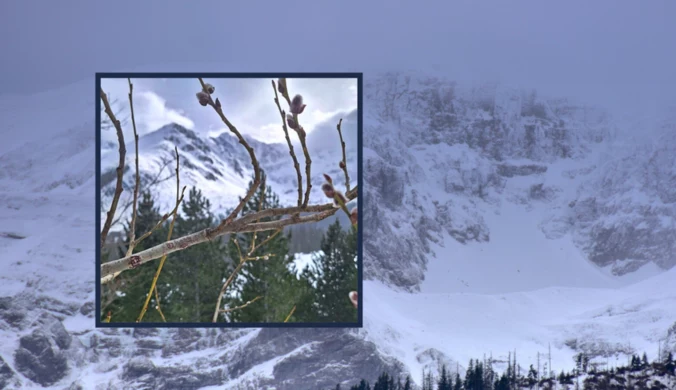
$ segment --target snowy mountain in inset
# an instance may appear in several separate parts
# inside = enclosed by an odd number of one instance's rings
[[[180,178],[182,185],[197,186],[215,207],[215,214],[227,214],[228,210],[235,207],[240,197],[244,195],[253,176],[251,161],[247,152],[233,135],[227,132],[215,137],[206,136],[177,124],[170,124],[139,138],[139,165],[141,176],[151,182],[162,171],[161,178],[170,178],[152,187],[152,191],[160,197],[158,202],[163,210],[172,210],[175,202],[176,183],[174,175],[176,157],[174,147],[178,148],[180,159]],[[308,140],[308,148],[312,162],[312,177],[311,204],[325,203],[320,187],[324,181],[323,174],[329,174],[340,189],[345,183],[344,175],[338,164],[342,159],[342,151],[336,125],[342,118],[341,132],[346,140],[346,159],[352,187],[358,183],[357,112],[340,114],[316,126]],[[254,150],[260,166],[266,173],[267,183],[280,198],[282,204],[290,206],[297,203],[297,175],[286,143],[262,143],[247,136],[247,141]],[[102,150],[102,204],[109,204],[115,187],[115,171],[120,157],[115,147]],[[126,166],[124,180],[125,193],[122,198],[123,204],[133,195],[135,147],[132,134],[127,134],[126,139]],[[303,176],[303,191],[305,191],[305,159],[300,145],[297,141],[294,148]],[[294,132],[289,135],[296,139]]]

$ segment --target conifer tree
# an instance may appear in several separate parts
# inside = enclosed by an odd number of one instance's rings
[[[373,387],[373,390],[395,390],[393,385],[393,381],[391,377],[386,373],[384,371],[378,378],[376,382]]]
[[[665,363],[665,368],[666,372],[670,375],[674,375],[676,374],[674,371],[676,368],[676,364],[674,360],[673,352],[669,352]]]
[[[219,239],[190,247],[170,255],[164,267],[161,278],[169,284],[171,295],[163,305],[163,310],[168,320],[180,322],[209,322],[212,316],[218,293],[225,277],[233,270],[233,264],[225,255],[225,247]],[[201,191],[193,186],[181,207],[182,213],[177,219],[174,229],[177,235],[183,236],[215,225],[215,219],[212,213],[210,201],[204,197]]]
[[[407,376],[402,387],[402,390],[412,390],[412,385],[410,376],[407,375]]]
[[[460,372],[456,372],[456,373],[453,390],[462,390],[463,383],[459,373]]]
[[[464,386],[465,390],[474,390],[476,385],[475,382],[474,378],[475,376],[475,372],[474,359],[470,359],[470,360],[466,373],[465,377]]]
[[[527,376],[527,382],[528,386],[532,388],[537,382],[538,380],[538,376],[537,372],[533,366],[534,365],[530,365],[529,370]]]
[[[329,228],[323,238],[321,243],[322,253],[313,260],[317,274],[316,285],[317,314],[320,321],[353,322],[357,321],[357,312],[346,297],[357,285],[357,265],[356,261],[357,251],[357,230],[352,227],[346,233],[342,229],[340,223],[337,219]]]
[[[452,388],[451,379],[447,370],[446,365],[442,365],[437,388],[439,390],[452,390]]]
[[[277,231],[262,231],[254,233],[237,234],[228,244],[228,253],[234,262],[239,262],[240,257],[262,258],[254,261],[247,261],[241,271],[238,282],[234,284],[233,288],[239,291],[239,296],[225,301],[230,307],[241,306],[261,296],[258,301],[243,309],[230,312],[232,322],[283,322],[291,311],[297,300],[299,293],[297,279],[291,270],[291,265],[294,259],[289,255],[288,246],[289,236]],[[244,206],[241,213],[242,216],[265,209],[281,207],[278,197],[269,186],[261,185],[254,196]],[[267,217],[258,222],[267,222],[277,220],[281,217]],[[256,244],[256,249],[250,253],[252,242]],[[262,182],[265,183],[265,175],[262,171]],[[249,182],[249,189],[253,185],[253,181]],[[257,246],[265,242],[261,247]]]
[[[366,380],[362,379],[358,385],[356,385],[352,386],[350,390],[371,390],[371,388],[369,384]]]

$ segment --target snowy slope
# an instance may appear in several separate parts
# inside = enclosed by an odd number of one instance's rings
[[[32,125],[50,135],[34,132],[1,149],[0,205],[0,231],[22,235],[25,239],[0,237],[0,387],[17,388],[236,388],[314,389],[360,378],[374,379],[380,371],[411,373],[417,382],[422,367],[436,369],[439,363],[461,366],[485,353],[502,360],[514,349],[525,367],[551,346],[553,370],[571,369],[574,354],[583,351],[602,361],[626,362],[626,354],[646,352],[652,360],[660,343],[667,349],[676,347],[676,276],[671,249],[644,235],[627,236],[625,252],[613,252],[613,236],[603,235],[601,227],[645,226],[663,242],[674,233],[670,181],[674,178],[673,129],[666,123],[660,143],[618,151],[610,119],[600,114],[579,118],[583,111],[568,103],[548,102],[540,120],[524,114],[520,94],[488,87],[450,95],[450,82],[430,82],[426,77],[413,74],[404,90],[393,89],[393,80],[405,81],[406,76],[367,77],[365,138],[365,241],[364,330],[257,329],[253,330],[203,329],[119,330],[94,328],[94,239],[93,129],[89,113],[67,105],[69,93],[91,96],[87,82],[63,92],[64,111],[72,112],[56,130],[49,118],[25,120],[11,116],[14,126]],[[185,160],[193,162],[185,177],[204,184],[199,155],[185,147],[197,142],[174,128],[147,140],[148,150],[172,151],[166,136],[175,136]],[[593,257],[615,253],[617,259],[637,266],[621,269]],[[568,118],[567,133],[555,132],[553,114]],[[232,168],[226,156],[215,154],[213,167]],[[2,100],[1,113],[16,109],[14,98]],[[199,138],[215,150],[225,145]],[[537,129],[535,140],[527,137],[533,123]],[[627,258],[629,248],[645,258]]]
[[[174,147],[178,148],[181,159],[181,183],[190,187],[197,186],[215,207],[215,214],[226,214],[245,193],[253,174],[249,155],[234,136],[229,133],[224,133],[216,137],[205,136],[176,124],[170,124],[139,138],[139,167],[142,176],[155,177],[167,161],[168,163],[161,177],[172,177],[151,189],[160,196],[159,203],[166,210],[172,209],[175,201],[175,156]],[[336,126],[339,119],[343,119],[341,130],[346,141],[347,166],[353,187],[357,182],[357,113],[355,111],[337,115],[319,124],[308,139],[308,148],[312,162],[312,189],[310,199],[312,203],[325,202],[320,188],[324,172],[332,177],[337,186],[344,186],[344,176],[337,163],[343,158]],[[284,205],[295,205],[297,201],[297,178],[287,144],[277,143],[268,144],[248,139],[256,154],[260,166],[267,174],[267,183],[280,198]],[[115,185],[114,169],[117,165],[119,157],[117,148],[107,148],[102,151],[102,186],[102,202],[109,204]],[[125,136],[127,154],[126,163],[129,168],[125,172],[125,185],[128,189],[122,198],[123,203],[133,194],[135,149],[132,135],[129,131]],[[298,143],[294,147],[303,175],[305,174],[305,159],[301,148]],[[303,176],[303,189],[307,185]]]

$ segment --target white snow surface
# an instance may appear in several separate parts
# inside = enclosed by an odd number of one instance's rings
[[[588,262],[569,238],[547,239],[539,227],[543,216],[550,212],[547,205],[525,206],[503,201],[489,207],[483,218],[491,230],[491,243],[460,244],[447,236],[432,246],[425,280],[419,293],[400,292],[378,281],[364,281],[364,326],[359,336],[375,343],[383,355],[401,361],[417,382],[425,363],[419,354],[433,348],[463,365],[470,359],[491,353],[496,358],[506,358],[508,352],[516,350],[520,362],[534,362],[538,353],[544,354],[551,345],[552,369],[557,370],[573,368],[573,343],[608,347],[611,361],[625,362],[627,357],[618,350],[645,351],[651,359],[656,355],[658,343],[676,319],[676,267],[664,272],[650,265],[622,278],[615,277]],[[79,305],[94,300],[95,242],[94,218],[98,216],[94,206],[94,125],[87,119],[93,111],[78,111],[79,107],[65,107],[54,112],[69,111],[78,115],[64,115],[59,123],[42,116],[6,116],[18,106],[15,98],[2,98],[0,108],[4,122],[17,135],[16,144],[2,146],[3,173],[0,177],[0,230],[27,236],[22,240],[0,237],[0,297],[11,297],[47,295],[67,304]],[[115,381],[122,369],[111,369],[116,362],[106,362],[73,371],[53,388],[60,388],[78,379],[86,389]],[[417,181],[419,191],[433,193],[438,186],[433,183],[434,167],[424,165],[427,153],[463,154],[462,147],[433,151],[437,146],[412,151],[429,179]],[[78,315],[64,319],[64,326],[86,346],[87,336],[96,331],[93,318]],[[21,334],[10,327],[0,327],[0,355],[11,367]],[[258,366],[226,386],[271,376],[275,362],[286,357],[281,355],[275,360]],[[198,354],[151,358],[157,364],[188,363],[213,354],[211,350],[202,350]],[[246,344],[258,330],[245,330],[227,346],[234,349]],[[80,83],[60,92],[91,95],[89,83]],[[44,104],[71,102],[46,95],[31,97],[30,102],[45,98]],[[563,172],[577,167],[553,165],[550,170]],[[130,335],[119,334],[123,345],[134,343]],[[43,388],[24,379],[25,388]],[[297,262],[309,261],[310,255],[299,255]],[[584,167],[588,162],[575,162]],[[524,179],[517,178],[510,186]]]

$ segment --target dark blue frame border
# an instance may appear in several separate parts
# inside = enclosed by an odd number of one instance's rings
[[[359,328],[363,327],[363,193],[363,73],[307,73],[302,73],[96,73],[95,77],[96,139],[95,151],[96,155],[96,184],[95,193],[96,207],[95,222],[96,226],[95,237],[96,252],[95,271],[96,276],[95,283],[96,315],[95,319],[97,328]],[[101,79],[106,78],[200,78],[265,78],[274,79],[282,77],[289,78],[356,78],[358,83],[358,180],[358,227],[358,319],[356,323],[212,323],[108,323],[101,321],[101,312],[100,301],[101,297],[100,270],[101,248],[100,244],[101,224],[100,216],[101,198],[100,184],[101,178],[101,145],[100,110],[101,102],[100,97]]]

